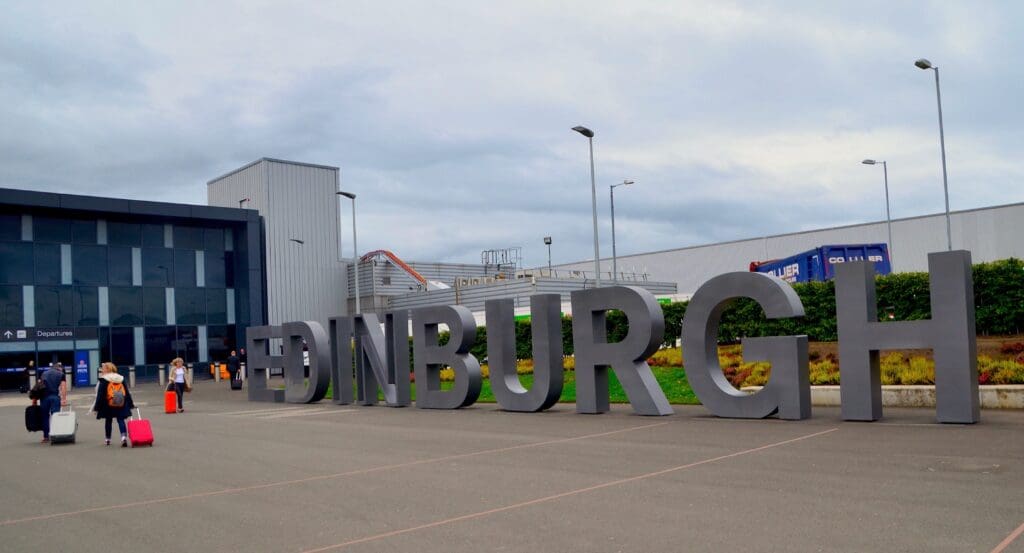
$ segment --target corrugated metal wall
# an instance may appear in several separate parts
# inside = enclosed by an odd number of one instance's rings
[[[238,170],[208,182],[208,200],[210,205],[237,207],[241,198],[252,198],[246,207],[258,210],[265,220],[268,318],[270,324],[301,320],[316,320],[326,327],[329,317],[346,313],[344,302],[346,294],[346,264],[339,260],[339,217],[337,196],[338,172],[335,168],[268,159],[262,159]]]
[[[886,222],[873,223],[770,236],[730,242],[640,254],[618,256],[619,271],[648,273],[651,280],[677,282],[679,294],[691,294],[707,280],[722,273],[749,270],[749,262],[787,257],[822,245],[853,243],[887,243]],[[952,248],[970,250],[974,263],[1024,256],[1024,203],[951,213]],[[927,253],[947,250],[945,214],[892,220],[892,257],[894,272],[927,271]],[[556,269],[593,271],[593,264],[592,260],[557,266]],[[602,272],[610,271],[611,259],[602,259]]]

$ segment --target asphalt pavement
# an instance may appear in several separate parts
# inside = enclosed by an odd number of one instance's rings
[[[156,435],[153,448],[104,447],[102,422],[86,414],[92,398],[85,391],[71,394],[80,422],[77,444],[48,446],[23,428],[24,395],[0,394],[0,460],[0,552],[63,551],[311,552],[315,551],[520,552],[551,551],[615,552],[830,551],[1024,552],[1024,412],[984,410],[980,425],[935,425],[932,409],[886,409],[882,422],[843,423],[836,408],[816,408],[808,421],[740,421],[713,418],[701,406],[675,406],[675,416],[639,417],[624,404],[603,415],[578,415],[569,404],[538,414],[507,413],[488,403],[452,412],[402,408],[252,403],[225,382],[202,381],[197,384],[181,415],[162,413],[162,389],[151,383],[133,391]]]

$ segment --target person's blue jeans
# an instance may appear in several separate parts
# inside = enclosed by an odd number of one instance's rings
[[[43,410],[43,438],[48,440],[50,431],[50,417],[52,414],[60,411],[61,405],[60,396],[51,394],[45,397],[39,402]]]
[[[114,417],[105,417],[105,436],[108,441],[111,437],[112,427],[112,422],[114,419]],[[122,437],[127,435],[126,429],[125,417],[116,417],[119,429]]]

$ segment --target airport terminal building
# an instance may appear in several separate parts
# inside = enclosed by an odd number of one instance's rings
[[[94,384],[99,363],[108,360],[121,367],[136,366],[138,377],[154,377],[159,366],[178,356],[193,364],[226,358],[230,350],[244,343],[244,328],[264,324],[266,309],[261,219],[256,211],[248,210],[0,189],[0,374],[0,389],[16,386],[22,375],[13,374],[33,362],[38,368],[56,361],[75,369],[76,386]]]

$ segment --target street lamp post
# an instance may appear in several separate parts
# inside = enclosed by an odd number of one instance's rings
[[[593,147],[593,142],[594,132],[583,126],[576,126],[571,129],[588,138],[590,161],[590,170],[592,189],[592,205],[593,227],[594,257],[595,269],[596,287],[601,287],[600,272],[600,260],[598,236],[597,210],[596,203],[596,186],[594,166]]]
[[[890,264],[890,268],[892,266],[893,250],[894,252],[891,228],[891,220],[889,194],[887,175],[887,162],[883,160],[882,161],[878,161],[870,159],[866,159],[861,162],[866,165],[874,165],[881,164],[883,167],[885,193],[886,207],[886,216],[888,235],[888,252]]]
[[[336,195],[347,197],[352,200],[352,220],[353,242],[353,258],[355,293],[355,311],[357,315],[361,313],[359,278],[359,258],[357,242],[356,227],[356,215],[355,206],[356,194],[342,191],[337,191]]]
[[[948,182],[946,162],[946,155],[944,143],[944,131],[938,66],[934,66],[929,60],[922,58],[915,61],[915,66],[923,70],[931,69],[934,70],[939,122],[941,155],[943,175],[943,181],[945,201],[945,212],[947,232],[947,242],[948,250],[952,251],[951,233],[950,214],[948,190]]]
[[[552,271],[551,252],[552,236],[547,236],[543,238],[545,246],[547,246],[548,254],[548,261],[549,277],[553,276],[552,275]]]
[[[619,186],[629,186],[635,182],[627,179],[620,183],[610,185],[611,224],[613,255],[613,282],[617,283],[618,279],[617,264],[616,242],[615,233],[615,222],[614,199],[614,189]]]
[[[251,201],[251,198],[250,198],[246,197],[248,198],[243,198],[239,200],[238,201],[239,205],[239,209],[242,209],[244,204],[245,203]]]

